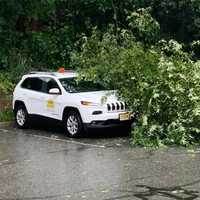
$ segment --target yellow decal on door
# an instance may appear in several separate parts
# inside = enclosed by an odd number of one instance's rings
[[[54,108],[54,101],[50,100],[48,100],[47,103],[47,108]]]

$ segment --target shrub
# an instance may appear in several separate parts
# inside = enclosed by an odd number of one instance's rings
[[[10,78],[9,79],[8,73],[0,73],[0,95],[3,94],[9,94],[13,91],[14,85]]]
[[[1,112],[0,110],[0,122],[3,122],[15,120],[13,119],[14,117],[13,116],[13,112],[11,111],[7,111]]]
[[[142,44],[134,42],[130,34],[126,31],[122,31],[120,35],[122,41],[119,45],[115,36],[110,31],[102,35],[95,30],[90,38],[84,37],[84,42],[82,46],[81,52],[72,54],[72,61],[76,66],[80,66],[81,70],[82,78],[89,79],[95,81],[100,81],[109,88],[113,88],[118,90],[120,97],[124,99],[135,113],[138,113],[132,133],[134,144],[145,146],[157,146],[173,144],[182,145],[186,146],[197,142],[198,135],[200,131],[199,119],[200,115],[200,63],[192,63],[189,59],[186,61],[177,56],[168,57],[161,53],[154,47],[150,49],[144,48]]]
[[[10,79],[13,83],[17,83],[21,77],[23,75],[29,71],[31,70],[32,66],[32,62],[31,58],[28,57],[27,54],[22,51],[20,51],[16,49],[11,49],[13,50],[10,50],[7,61],[8,68],[7,71],[7,77],[9,81]]]
[[[31,70],[32,59],[31,61],[30,57],[29,59],[25,53],[21,52],[18,50],[13,48],[13,49],[10,50],[4,61],[5,61],[5,64],[6,68],[4,70],[0,70],[0,94],[9,94],[13,91],[14,87],[14,85],[18,82],[22,75],[23,75],[29,71]]]

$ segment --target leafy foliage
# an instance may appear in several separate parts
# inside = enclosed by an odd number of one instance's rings
[[[169,38],[173,38],[181,42],[191,42],[191,41],[199,39],[199,33],[200,19],[199,15],[200,11],[200,4],[199,0],[192,0],[194,1],[186,0],[181,0],[177,1],[171,0],[163,0],[161,1],[157,0],[153,0],[148,3],[146,3],[147,5],[152,7],[152,11],[153,15],[157,20],[160,23],[163,35],[168,37]]]
[[[162,1],[154,0],[127,0],[125,1],[117,0],[40,0],[36,1],[26,0],[1,0],[0,5],[0,40],[1,44],[0,55],[0,69],[6,70],[9,65],[7,58],[14,49],[27,54],[27,58],[31,58],[31,66],[35,68],[40,67],[51,68],[55,68],[59,65],[70,65],[69,53],[75,48],[74,44],[82,33],[90,36],[92,27],[97,26],[101,31],[105,31],[109,24],[113,24],[115,29],[115,34],[122,28],[131,28],[137,40],[150,44],[155,43],[161,36],[168,40],[173,38],[188,44],[199,39],[199,22],[200,4],[198,0],[190,1],[180,1],[166,0]],[[195,47],[195,52],[198,57],[198,52]],[[129,16],[127,21],[127,12]]]
[[[0,112],[0,122],[8,122],[14,120],[13,113],[12,111],[2,111],[4,112]]]
[[[128,0],[124,1],[118,0],[40,0],[36,1],[28,0],[0,0],[0,7],[0,92],[7,93],[11,92],[15,83],[22,74],[33,69],[55,69],[59,66],[64,66],[81,70],[85,78],[95,81],[101,81],[106,87],[118,90],[120,97],[126,100],[130,106],[138,115],[133,132],[134,143],[146,146],[159,146],[165,144],[174,144],[188,145],[196,142],[199,134],[199,78],[200,26],[200,0],[181,0],[177,1],[171,0]]]
[[[14,84],[13,83],[9,78],[8,74],[4,73],[1,73],[0,76],[0,94],[6,94],[11,93],[14,87]]]
[[[133,33],[137,38],[138,40],[143,41],[145,42],[143,43],[151,44],[157,42],[159,39],[160,30],[160,26],[158,22],[154,19],[153,19],[148,10],[149,9],[138,9],[137,12],[133,12],[127,17],[129,24],[129,26],[133,32]]]
[[[200,79],[200,68],[199,63],[194,63],[191,61],[185,61],[178,57],[166,57],[155,48],[147,49],[140,43],[135,42],[131,39],[131,35],[124,31],[120,34],[123,44],[118,45],[116,36],[109,32],[102,35],[97,31],[94,30],[91,38],[84,38],[84,42],[80,53],[73,54],[73,62],[82,69],[83,78],[89,79],[95,81],[100,81],[108,87],[119,90],[119,95],[125,99],[134,112],[138,114],[133,133],[133,143],[145,146],[158,146],[168,144],[188,145],[195,142],[195,134],[200,133],[200,128],[198,124],[199,117]],[[178,47],[174,50],[182,51]]]
[[[34,64],[36,69],[37,68],[39,67],[35,64],[38,64],[40,66],[45,65],[56,68],[59,66],[67,66],[69,62],[69,53],[72,49],[72,38],[70,38],[72,34],[72,29],[66,26],[63,27],[58,29],[55,28],[55,30],[49,29],[45,31],[33,32],[31,41],[29,41],[30,45],[30,48],[29,48],[31,52],[35,52],[33,55],[32,59],[36,62]]]

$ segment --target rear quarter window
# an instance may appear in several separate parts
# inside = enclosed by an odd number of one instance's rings
[[[26,79],[22,82],[21,87],[27,89],[31,89],[30,80],[28,77],[27,79]]]
[[[42,80],[38,78],[29,78],[25,79],[21,85],[22,88],[28,89],[36,91],[41,91],[42,89]]]

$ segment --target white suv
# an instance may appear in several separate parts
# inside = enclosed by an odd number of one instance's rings
[[[15,115],[16,123],[19,128],[27,128],[31,115],[38,115],[58,120],[63,122],[67,134],[72,137],[80,136],[83,131],[90,127],[99,128],[101,127],[122,126],[129,128],[133,122],[131,112],[127,110],[126,104],[118,99],[114,93],[114,91],[105,90],[101,85],[86,81],[77,81],[78,74],[73,71],[66,71],[62,73],[56,72],[33,72],[23,76],[21,80],[16,87],[13,94],[13,108]]]

